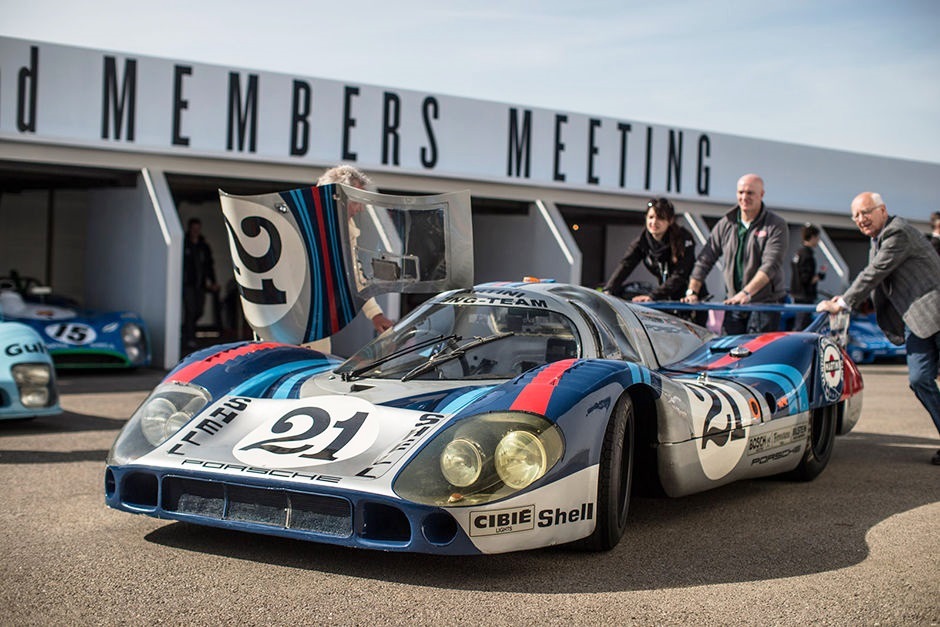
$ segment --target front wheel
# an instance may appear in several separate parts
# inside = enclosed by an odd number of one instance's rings
[[[810,436],[802,459],[797,467],[791,474],[792,478],[802,481],[810,481],[820,474],[827,465],[831,457],[834,445],[837,422],[838,405],[831,405],[813,410],[810,421]]]
[[[593,551],[606,551],[615,547],[619,542],[625,530],[632,483],[633,470],[635,421],[632,400],[625,394],[617,403],[608,424],[603,443],[599,470],[597,504],[597,520],[594,532],[579,543],[580,548]]]

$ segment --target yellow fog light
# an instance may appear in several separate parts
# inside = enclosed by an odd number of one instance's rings
[[[507,486],[516,489],[521,489],[531,484],[545,473],[547,466],[547,457],[545,448],[537,435],[528,431],[517,430],[512,431],[502,438],[495,450],[495,464],[498,475]]]
[[[480,476],[483,464],[483,459],[479,447],[476,443],[466,439],[458,438],[447,444],[440,457],[440,468],[446,480],[452,485],[458,487],[464,487],[472,485]]]

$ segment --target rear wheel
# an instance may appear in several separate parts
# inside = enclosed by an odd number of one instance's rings
[[[599,469],[597,507],[597,520],[594,532],[578,544],[581,548],[594,551],[608,551],[618,544],[625,530],[633,475],[635,421],[632,401],[629,396],[623,395],[615,407],[605,432]]]
[[[832,405],[813,410],[810,422],[810,434],[808,443],[801,462],[791,474],[792,478],[803,481],[809,481],[819,475],[829,462],[833,450],[837,423],[838,405]]]

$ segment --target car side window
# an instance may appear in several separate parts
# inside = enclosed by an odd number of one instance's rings
[[[625,334],[626,325],[620,316],[602,297],[598,296],[596,300],[590,297],[592,307],[587,307],[584,303],[572,300],[568,301],[584,316],[591,327],[596,329],[595,339],[597,340],[601,356],[608,359],[619,359],[633,361],[640,361],[640,357],[635,347],[630,344]]]
[[[714,336],[711,332],[690,322],[648,307],[636,306],[631,309],[641,321],[647,333],[659,363],[665,365],[681,360],[702,346],[703,342]]]

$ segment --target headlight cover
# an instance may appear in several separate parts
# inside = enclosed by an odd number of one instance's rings
[[[54,392],[52,366],[45,363],[20,363],[12,366],[11,373],[20,395],[20,403],[27,408],[38,408],[50,406],[55,402],[56,396]]]
[[[108,456],[108,464],[121,464],[130,462],[149,452],[167,440],[186,424],[211,401],[211,395],[203,388],[189,383],[167,382],[159,385],[133,414],[117,438]]]
[[[400,497],[422,504],[451,507],[476,505],[501,499],[527,487],[545,475],[563,455],[564,445],[559,428],[542,416],[520,412],[494,412],[464,419],[443,431],[411,460],[394,482],[393,488]]]
[[[132,363],[137,363],[143,360],[147,353],[147,339],[143,329],[139,324],[132,322],[126,322],[121,329],[121,337],[128,360]]]
[[[140,341],[143,335],[139,326],[134,323],[127,323],[122,327],[121,334],[122,340],[125,345],[135,345]]]

